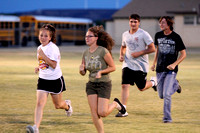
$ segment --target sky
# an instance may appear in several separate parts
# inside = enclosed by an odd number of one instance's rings
[[[11,13],[20,12],[37,10],[48,9],[120,9],[130,2],[132,0],[0,0],[0,13]]]

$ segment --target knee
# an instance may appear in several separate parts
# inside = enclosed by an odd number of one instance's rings
[[[129,85],[125,84],[122,84],[122,90],[124,90],[128,89]]]
[[[43,107],[44,105],[44,103],[40,101],[37,102],[37,107]]]
[[[106,117],[107,116],[107,112],[105,111],[102,111],[98,112],[98,115],[101,117]]]

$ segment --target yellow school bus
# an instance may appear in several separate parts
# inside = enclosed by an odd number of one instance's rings
[[[1,15],[0,16],[0,46],[17,45],[19,45],[20,27],[19,29],[20,20],[19,17],[15,16]]]
[[[0,46],[6,46],[13,45],[26,46],[30,43],[33,44],[40,45],[38,38],[38,34],[39,30],[43,24],[47,24],[48,23],[53,25],[56,29],[56,35],[57,45],[59,45],[63,42],[72,42],[77,45],[81,45],[85,44],[85,39],[84,37],[88,28],[92,26],[93,24],[92,20],[88,19],[79,18],[61,17],[40,16],[27,15],[23,15],[18,17],[16,16],[0,15]]]
[[[22,46],[26,46],[29,41],[35,41],[39,46],[38,35],[39,29],[40,29],[42,25],[48,23],[53,25],[56,29],[56,35],[57,45],[59,45],[63,42],[73,42],[77,45],[81,44],[85,44],[85,39],[84,37],[88,28],[92,26],[93,24],[92,20],[88,19],[76,18],[60,17],[40,16],[34,16],[28,15],[26,16],[20,16],[20,26],[21,30],[20,34],[20,38]]]

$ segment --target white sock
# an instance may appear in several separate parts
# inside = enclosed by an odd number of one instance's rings
[[[39,130],[36,125],[33,125],[33,128],[36,129],[34,130],[38,132]]]
[[[152,88],[155,84],[155,81],[151,81],[152,85]]]
[[[119,110],[121,110],[121,106],[116,102],[117,103],[117,107],[115,107]]]

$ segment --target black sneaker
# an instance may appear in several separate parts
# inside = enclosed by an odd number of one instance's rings
[[[181,93],[182,90],[180,84],[178,87],[177,93]]]
[[[128,113],[126,111],[125,114],[123,114],[120,112],[119,112],[114,116],[117,117],[127,117],[128,115]]]
[[[181,93],[182,89],[180,85],[178,87],[177,93]],[[177,79],[178,83],[180,82],[178,81]]]
[[[155,90],[153,91],[157,91],[157,86],[153,86],[152,88]]]
[[[150,81],[153,81],[154,82],[154,86],[152,88],[155,90],[153,91],[157,91],[157,78],[156,77],[152,77],[151,76]]]
[[[125,108],[117,98],[115,98],[114,101],[118,103],[121,107],[121,110],[118,111],[121,112],[123,114],[127,113],[126,112],[126,109]]]

